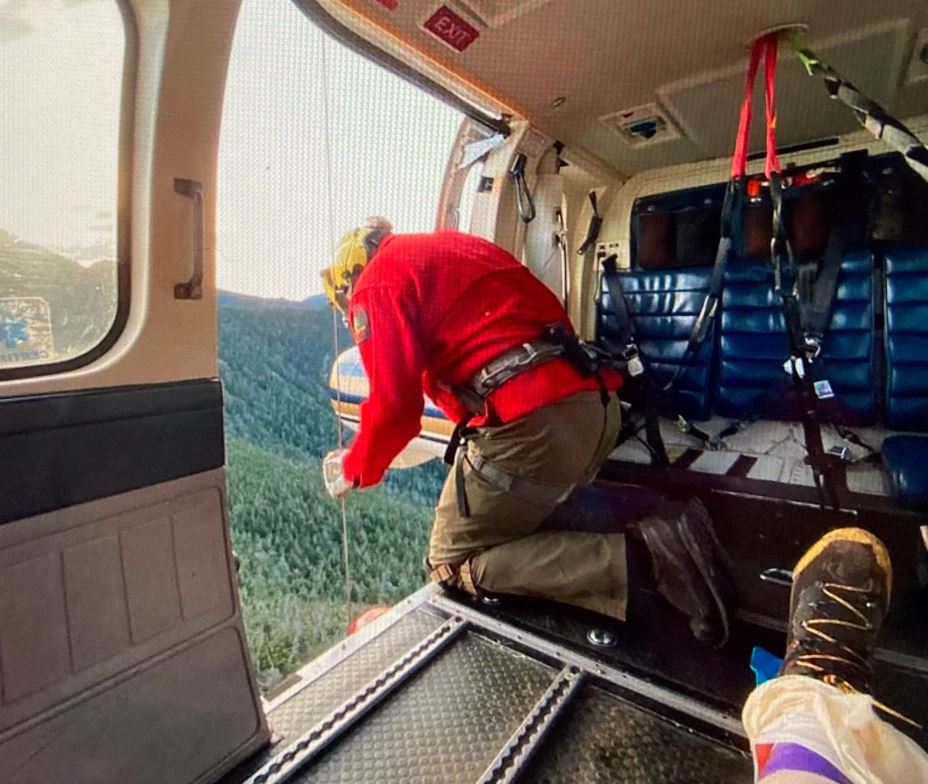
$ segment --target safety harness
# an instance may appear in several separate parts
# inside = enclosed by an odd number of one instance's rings
[[[543,503],[557,503],[571,492],[572,486],[560,488],[508,474],[504,469],[478,456],[470,456],[462,446],[473,434],[468,426],[476,416],[490,416],[489,398],[492,392],[513,378],[556,358],[567,359],[584,377],[595,376],[599,383],[601,399],[605,408],[609,394],[600,372],[605,366],[614,364],[608,353],[580,340],[568,326],[558,323],[546,326],[540,340],[524,343],[503,353],[489,362],[465,385],[449,387],[468,412],[455,426],[444,455],[444,461],[454,469],[458,510],[462,517],[469,517],[470,513],[465,490],[463,464],[466,459],[472,469],[492,484],[513,495],[533,499]]]
[[[465,483],[464,462],[487,482],[512,496],[544,505],[555,505],[565,500],[574,489],[574,485],[553,485],[514,475],[479,454],[470,454],[464,445],[473,434],[469,426],[474,417],[491,415],[489,396],[493,391],[515,377],[556,358],[567,359],[584,377],[595,376],[599,383],[601,401],[604,407],[608,404],[609,393],[601,374],[603,368],[616,364],[609,354],[578,338],[569,326],[558,323],[544,327],[541,340],[524,343],[503,353],[489,362],[465,385],[449,387],[468,412],[455,426],[444,455],[444,461],[451,466],[454,476],[458,513],[463,517],[470,517]],[[427,560],[426,567],[432,581],[446,583],[457,577],[469,593],[476,594],[477,590],[470,575],[468,563],[431,565]]]

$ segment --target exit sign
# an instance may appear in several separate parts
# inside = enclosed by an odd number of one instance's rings
[[[476,40],[479,35],[479,31],[465,21],[448,7],[443,5],[424,23],[423,27],[446,44],[458,52],[462,52]]]

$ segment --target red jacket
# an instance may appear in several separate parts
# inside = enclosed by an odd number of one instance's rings
[[[420,432],[424,392],[456,423],[468,413],[447,387],[465,384],[492,359],[526,341],[538,340],[545,326],[556,322],[569,323],[567,314],[556,296],[510,253],[479,237],[450,230],[431,234],[389,235],[356,282],[349,305],[349,321],[370,384],[369,399],[361,405],[359,432],[343,462],[344,475],[364,487],[378,483],[392,460]],[[495,423],[514,421],[541,406],[583,390],[598,390],[597,379],[583,376],[564,359],[554,359],[515,377],[492,392],[488,399]],[[606,385],[614,391],[622,383],[618,372],[606,373]]]

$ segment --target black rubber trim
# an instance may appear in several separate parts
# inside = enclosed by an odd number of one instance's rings
[[[742,478],[746,478],[751,470],[757,462],[757,458],[755,457],[741,454],[726,472],[727,476]]]
[[[118,388],[0,400],[0,524],[2,524],[224,466],[222,392],[219,380],[203,380],[150,386]]]
[[[345,46],[440,100],[474,120],[507,137],[511,130],[505,118],[492,116],[452,91],[440,85],[397,58],[378,48],[339,22],[315,0],[293,0],[296,6],[315,24],[325,33]]]

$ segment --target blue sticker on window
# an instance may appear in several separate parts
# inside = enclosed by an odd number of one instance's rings
[[[0,299],[0,368],[52,361],[53,357],[52,331],[48,303],[43,298],[35,297]]]

